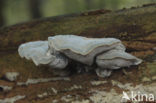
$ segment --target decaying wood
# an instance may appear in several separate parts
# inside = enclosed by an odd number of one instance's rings
[[[107,12],[107,11],[103,10],[95,12],[89,13],[85,13],[78,15],[63,16],[48,18],[48,19],[32,21],[27,23],[20,24],[9,27],[3,28],[0,29],[0,51],[9,50],[16,50],[18,46],[22,43],[30,41],[39,40],[47,40],[47,37],[50,36],[60,34],[70,34],[81,35],[91,37],[115,37],[123,40],[130,41],[135,41],[139,42],[136,44],[141,44],[143,41],[145,45],[149,45],[152,44],[156,42],[156,24],[156,5],[148,5],[150,6],[145,6],[138,8],[125,9],[118,11]],[[136,49],[133,46],[132,49]],[[144,49],[143,46],[142,49]]]
[[[4,92],[4,91],[0,93],[0,98],[8,98],[13,97],[20,94],[27,96],[17,103],[51,103],[56,100],[60,103],[66,103],[62,98],[67,95],[70,95],[81,100],[86,100],[90,101],[91,91],[93,90],[104,91],[102,90],[108,91],[114,88],[118,93],[122,93],[123,87],[122,89],[117,86],[113,86],[113,80],[118,81],[124,84],[128,83],[132,83],[133,85],[142,84],[150,84],[155,85],[156,77],[156,14],[156,4],[136,8],[126,9],[116,11],[102,10],[98,10],[93,12],[71,15],[54,17],[41,20],[37,20],[8,27],[2,28],[0,30],[0,85],[9,86],[14,88],[8,92]],[[35,84],[21,87],[16,85],[17,82],[26,81],[30,78],[48,78],[54,77],[49,67],[41,66],[36,67],[32,62],[24,59],[20,58],[17,52],[17,49],[20,44],[26,42],[38,40],[47,40],[48,36],[56,35],[59,34],[72,34],[84,36],[89,37],[113,37],[121,39],[127,48],[127,52],[129,52],[140,58],[142,58],[144,62],[141,65],[122,69],[115,71],[110,78],[103,79],[98,77],[93,73],[78,74],[72,75],[68,78],[71,78],[70,82],[64,81],[59,81],[43,83]],[[19,72],[20,74],[16,82],[12,82],[6,81],[3,77],[6,72],[13,72],[11,71]],[[93,82],[99,85],[92,85]],[[155,86],[152,86],[153,92]],[[116,98],[112,97],[112,101]]]

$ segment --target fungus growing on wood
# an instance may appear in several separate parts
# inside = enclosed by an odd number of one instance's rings
[[[125,52],[125,48],[121,41],[119,39],[113,38],[88,38],[80,36],[72,35],[56,35],[58,36],[53,36],[48,38],[48,41],[39,41],[31,42],[20,45],[18,51],[21,57],[24,57],[29,60],[32,59],[33,62],[37,65],[41,64],[45,65],[49,65],[51,67],[55,70],[66,70],[67,66],[71,64],[72,63],[68,61],[74,61],[74,63],[81,64],[86,68],[93,68],[96,72],[98,76],[102,77],[106,77],[110,76],[113,69],[118,69],[124,67],[128,67],[132,65],[136,65],[141,64],[142,60],[130,54]]]
[[[30,42],[20,45],[19,49],[18,50],[19,54],[22,58],[24,57],[29,60],[32,60],[37,66],[41,64],[47,64],[54,68],[58,68],[61,69],[66,67],[68,63],[68,59],[64,57],[61,54],[51,55],[49,50],[48,43],[47,41],[36,41],[34,42]]]

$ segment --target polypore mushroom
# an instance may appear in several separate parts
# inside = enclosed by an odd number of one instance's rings
[[[114,49],[109,51],[108,51],[102,54],[97,56],[96,59],[96,63],[98,66],[98,68],[96,70],[97,75],[101,77],[106,77],[110,75],[112,70],[114,69],[118,69],[124,67],[128,67],[132,65],[137,65],[141,63],[142,61],[141,59],[137,58],[134,56],[128,53],[127,53],[124,51],[116,49]]]
[[[48,46],[48,42],[46,41],[37,41],[33,42],[30,42],[20,45],[18,51],[20,56],[23,57],[24,57],[29,60],[32,59],[32,60],[37,66],[41,64],[47,64],[54,68],[64,69],[68,64],[68,59],[66,58],[62,55],[61,54],[51,55],[48,49],[49,48]]]
[[[97,74],[98,75],[102,77],[106,77],[110,75],[113,69],[117,69],[123,67],[127,67],[133,65],[137,65],[141,63],[141,60],[125,52],[125,48],[124,46],[119,39],[111,38],[88,38],[79,36],[71,35],[56,35],[58,36],[53,36],[48,38],[48,41],[41,41],[31,42],[24,44],[21,45],[18,50],[21,57],[24,57],[28,59],[32,59],[35,64],[37,65],[41,64],[45,64],[49,65],[56,71],[69,70],[64,68],[66,68],[68,64],[70,65],[69,61],[73,61],[77,63],[75,66],[84,65],[89,71],[88,67],[91,68],[95,69]],[[76,68],[79,69],[79,67],[75,67],[72,69]],[[82,69],[81,66],[80,69]]]
[[[56,35],[58,36],[49,37],[48,39],[50,50],[50,51],[55,50],[64,54],[68,57],[72,59],[81,63],[86,64],[90,66],[93,64],[94,60],[95,57],[99,54],[106,51],[116,48],[123,50],[125,50],[125,47],[122,45],[120,40],[119,39],[111,38],[88,38],[79,36],[71,35]]]
[[[98,66],[98,67],[106,69],[118,69],[122,67],[128,67],[132,65],[137,65],[141,63],[142,61],[142,60],[137,58],[134,56],[130,54],[125,52],[125,51],[113,49],[114,50],[111,50],[102,54],[97,56],[96,58],[96,62]]]

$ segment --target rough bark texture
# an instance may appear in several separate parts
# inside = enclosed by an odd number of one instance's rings
[[[104,15],[101,11],[88,14],[86,13],[74,16],[70,16],[54,17],[43,20],[38,20],[13,26],[0,29],[0,50],[4,50],[13,49],[17,48],[20,43],[36,40],[46,40],[48,36],[50,36],[60,34],[71,34],[87,36],[92,37],[115,37],[124,40],[129,41],[136,40],[143,41],[143,40],[151,42],[155,42],[155,38],[156,37],[152,36],[154,38],[149,38],[148,36],[154,35],[156,31],[155,29],[156,27],[155,22],[156,24],[156,8],[154,4],[153,6],[149,6],[138,8],[134,8],[126,10],[122,10],[113,12],[105,13],[107,11],[103,11]]]
[[[12,91],[6,92],[0,92],[0,98],[5,98],[12,97],[19,94],[22,95],[26,95],[26,98],[17,102],[18,103],[50,103],[54,100],[58,100],[58,103],[65,103],[68,102],[61,98],[67,95],[71,95],[74,97],[78,96],[78,100],[84,100],[88,103],[94,102],[89,99],[92,94],[89,92],[92,90],[104,90],[108,91],[112,89],[116,89],[117,93],[122,93],[123,88],[118,87],[113,85],[111,81],[113,80],[118,81],[125,84],[128,83],[132,83],[133,85],[142,84],[146,85],[151,83],[155,83],[156,77],[156,5],[154,4],[137,8],[125,9],[119,11],[99,10],[92,12],[66,16],[62,16],[49,18],[42,20],[38,20],[3,28],[0,29],[0,78],[1,76],[0,85],[8,85],[13,87]],[[71,34],[80,35],[88,37],[113,37],[121,39],[126,46],[127,47],[127,51],[138,57],[143,59],[144,61],[141,65],[137,66],[133,66],[128,68],[124,68],[120,70],[114,71],[111,77],[105,79],[97,77],[95,73],[74,74],[68,78],[71,78],[70,82],[65,81],[61,81],[42,83],[26,86],[17,86],[15,83],[21,81],[25,81],[29,78],[43,78],[54,77],[51,72],[51,70],[49,67],[41,66],[37,67],[30,61],[20,58],[17,52],[18,46],[22,43],[37,40],[47,40],[48,36],[56,35],[58,34]],[[7,72],[11,72],[13,71],[19,72],[20,74],[16,82],[8,82],[2,76]],[[97,85],[92,85],[90,81],[106,81],[108,82],[103,84]],[[45,93],[45,92],[49,94],[41,98],[36,95]],[[51,87],[55,88],[58,92],[56,93],[51,89]],[[72,86],[75,85],[82,86],[75,89],[70,88],[77,88]],[[70,101],[74,101],[75,99]]]

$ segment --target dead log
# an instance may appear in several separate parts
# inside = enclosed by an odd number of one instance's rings
[[[30,41],[39,40],[47,40],[47,37],[50,36],[60,34],[70,34],[81,35],[89,37],[113,37],[118,38],[131,44],[129,48],[132,50],[134,49],[139,50],[151,49],[155,44],[156,42],[156,18],[156,5],[155,4],[136,8],[126,9],[121,10],[117,11],[108,12],[107,10],[100,10],[92,12],[73,15],[52,17],[40,20],[32,21],[26,23],[18,24],[13,26],[2,28],[0,30],[0,51],[11,50],[17,50],[17,47],[22,43]],[[136,43],[137,41],[137,48],[132,46],[131,42],[132,44]],[[144,43],[144,45],[141,44]],[[151,45],[153,46],[148,46]]]
[[[79,95],[79,100],[89,99],[91,95],[91,90],[95,90],[99,91],[104,90],[108,91],[114,89],[120,94],[125,89],[113,85],[112,81],[119,81],[119,86],[120,82],[124,84],[131,83],[135,85],[140,84],[146,84],[155,83],[156,77],[156,14],[156,4],[148,5],[141,7],[121,10],[117,11],[101,10],[93,11],[85,13],[65,16],[60,16],[38,20],[28,22],[7,27],[1,28],[0,31],[0,85],[6,85],[13,86],[14,89],[6,93],[1,91],[0,98],[7,98],[13,95],[20,94],[26,95],[26,99],[21,100],[22,103],[32,102],[43,103],[52,102],[52,100],[56,100],[61,103],[62,99],[65,95],[70,95],[75,96]],[[17,49],[20,44],[26,42],[38,40],[47,40],[48,36],[56,35],[59,34],[72,34],[84,36],[89,37],[113,37],[121,39],[126,46],[127,47],[127,51],[142,59],[144,61],[141,65],[122,69],[115,71],[110,78],[98,78],[95,74],[89,73],[83,74],[71,75],[71,82],[63,81],[59,81],[43,83],[36,84],[24,87],[17,86],[15,83],[11,83],[3,80],[3,75],[7,72],[15,71],[20,73],[20,77],[18,78],[16,82],[29,80],[27,78],[41,78],[54,77],[50,71],[49,67],[39,66],[37,67],[30,61],[20,58],[17,52]],[[103,83],[99,85],[91,85],[92,82],[99,83]],[[46,93],[46,97],[40,98],[41,96],[38,94],[45,94]],[[154,91],[155,84],[151,84],[154,86],[149,85]],[[79,87],[76,90],[71,88],[75,87],[75,85]],[[113,95],[111,100],[116,101]],[[101,96],[103,101],[103,96]]]

